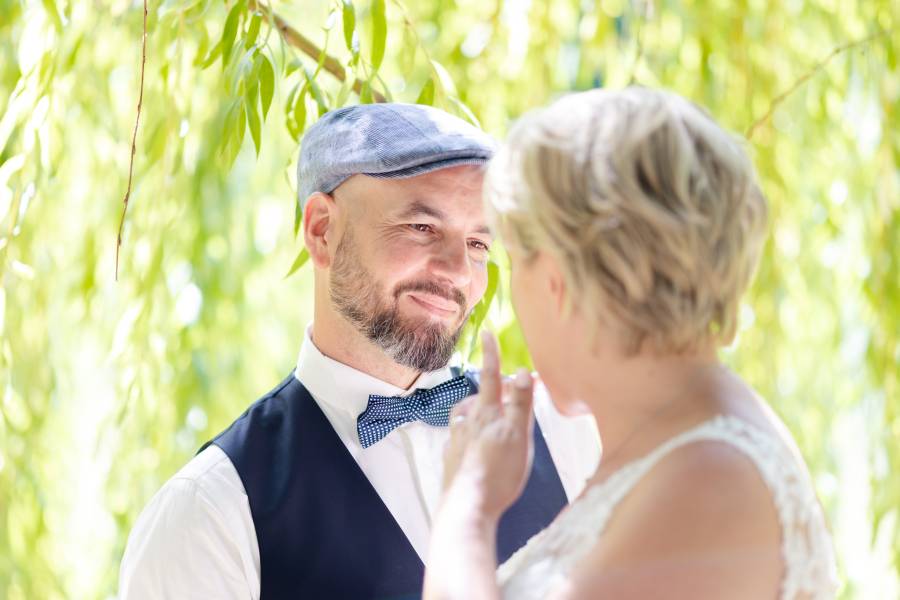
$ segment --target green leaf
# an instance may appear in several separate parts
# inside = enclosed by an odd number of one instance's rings
[[[309,258],[309,254],[306,248],[303,248],[294,261],[284,278],[288,278],[293,274],[307,262]]]
[[[305,128],[306,116],[306,98],[308,87],[304,84],[303,88],[292,104],[287,120],[287,126],[292,137],[296,142]]]
[[[302,219],[302,212],[301,205],[298,198],[295,202],[294,222],[293,229],[295,240],[298,234]]]
[[[210,39],[205,27],[200,27],[200,38],[194,60],[192,64],[195,66],[199,66],[206,56],[209,49]]]
[[[435,85],[433,79],[429,79],[425,84],[415,102],[416,104],[433,105],[435,94]]]
[[[274,69],[268,58],[264,54],[260,54],[262,61],[260,67],[259,77],[260,91],[260,97],[262,108],[263,120],[266,119],[272,100],[274,92]]]
[[[457,110],[460,113],[476,127],[481,128],[481,124],[475,115],[468,106],[456,97],[450,97],[449,101]]]
[[[245,120],[246,118],[244,104],[241,100],[234,101],[226,116],[223,128],[223,138],[225,141],[220,148],[220,154],[225,168],[230,169],[240,150],[243,140],[245,128]]]
[[[457,94],[454,82],[448,71],[446,69],[442,64],[435,60],[431,60],[432,69],[435,77],[438,95],[456,96]]]
[[[294,72],[301,68],[303,63],[299,59],[295,59],[285,64],[284,76],[285,78],[289,76]]]
[[[301,133],[305,127],[307,116],[306,99],[309,87],[305,86],[304,87],[297,99],[294,109],[294,120],[298,127]]]
[[[301,82],[297,81],[291,89],[286,100],[284,109],[286,118],[290,118],[294,108],[294,100],[296,95],[300,88]]]
[[[318,106],[319,116],[328,111],[328,104],[321,89],[315,79],[313,75],[305,65],[303,65],[303,72],[307,81],[309,89]]]
[[[224,67],[230,55],[236,36],[240,18],[244,10],[244,1],[239,1],[231,8],[226,19],[220,44],[222,48],[223,66]]]
[[[257,157],[259,156],[261,141],[261,127],[260,118],[254,93],[254,102],[246,102],[246,112],[247,120],[256,151]]]
[[[212,65],[219,56],[221,56],[222,52],[223,45],[221,39],[209,52],[199,65],[201,69],[205,69]],[[198,53],[198,58],[200,55]]]
[[[259,34],[262,20],[262,13],[258,11],[253,13],[251,18],[244,44],[247,49],[253,46]]]
[[[42,4],[46,12],[50,17],[57,31],[63,31],[63,24],[54,0],[42,0]]]
[[[344,106],[347,100],[352,89],[353,78],[348,76],[342,84],[336,97],[334,104],[335,108]]]
[[[343,9],[342,13],[343,21],[343,32],[347,49],[355,54],[358,53],[358,41],[356,45],[356,50],[354,50],[354,41],[355,23],[356,19],[355,14],[355,9],[351,0],[342,0]]]
[[[468,356],[470,360],[479,339],[478,333],[486,317],[492,302],[498,290],[500,278],[498,265],[493,261],[489,261],[487,265],[488,275],[488,280],[484,296],[473,309],[469,318],[468,327],[471,331],[471,335]]]
[[[379,69],[384,58],[387,32],[387,26],[384,0],[373,0],[371,9],[372,21],[372,33],[373,39],[372,44],[371,61],[372,65],[375,70]]]
[[[373,103],[373,98],[371,84],[367,81],[362,83],[360,94],[360,104],[369,104]]]
[[[498,288],[499,282],[499,267],[495,262],[489,261],[487,265],[488,277],[487,287],[484,295],[473,311],[473,319],[476,329],[480,327],[486,316]]]
[[[248,105],[255,104],[258,97],[259,79],[259,74],[261,61],[258,53],[258,49],[254,48],[245,53],[239,64],[232,89],[235,95],[244,95]]]

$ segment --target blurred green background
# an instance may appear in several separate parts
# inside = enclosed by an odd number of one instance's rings
[[[475,120],[500,138],[519,114],[570,90],[638,84],[668,87],[708,107],[724,126],[746,136],[771,206],[770,235],[757,279],[743,305],[740,338],[724,352],[729,363],[764,395],[788,424],[808,461],[838,546],[843,598],[900,598],[900,157],[900,3],[890,0],[466,0],[448,1],[292,0],[267,6],[220,0],[170,0],[148,3],[145,81],[131,192],[116,282],[116,239],[128,177],[130,146],[140,85],[142,1],[0,0],[0,558],[0,598],[114,598],[118,566],[131,523],[152,494],[207,440],[292,369],[311,307],[311,273],[308,266],[285,278],[303,248],[295,235],[294,172],[299,134],[327,108],[385,97],[431,103]],[[502,281],[506,263],[498,253],[501,286],[486,319],[501,334],[506,370],[528,362]]]

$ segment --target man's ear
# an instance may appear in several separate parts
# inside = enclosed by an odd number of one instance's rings
[[[306,200],[302,222],[305,246],[315,267],[320,268],[330,268],[334,250],[331,246],[336,238],[335,229],[337,222],[337,207],[333,197],[321,192],[314,192]]]

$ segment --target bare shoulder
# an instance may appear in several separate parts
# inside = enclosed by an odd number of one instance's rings
[[[567,597],[576,598],[603,597],[636,598],[664,596],[668,598],[776,598],[783,570],[780,552],[781,531],[777,512],[767,485],[752,460],[739,449],[725,442],[704,440],[688,444],[674,450],[657,463],[616,508],[600,540],[574,574]]]

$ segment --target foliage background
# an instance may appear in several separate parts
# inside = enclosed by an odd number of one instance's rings
[[[771,233],[760,271],[742,310],[741,336],[724,355],[770,402],[791,428],[811,468],[839,548],[843,598],[900,597],[900,385],[900,113],[900,5],[889,0],[448,0],[275,1],[273,11],[316,48],[277,26],[264,7],[216,0],[150,1],[143,101],[118,282],[115,278],[116,238],[129,171],[129,149],[140,85],[142,12],[141,1],[0,0],[0,486],[0,596],[8,598],[101,598],[115,596],[118,564],[131,522],[156,489],[205,442],[292,368],[305,324],[311,316],[309,268],[284,278],[301,249],[294,233],[296,137],[326,108],[379,98],[428,102],[476,119],[500,138],[516,116],[569,90],[634,83],[669,87],[707,106],[724,125],[751,134],[750,146],[772,208]],[[487,319],[502,335],[506,369],[529,362],[502,286]],[[342,68],[360,82],[355,91],[332,74]]]

